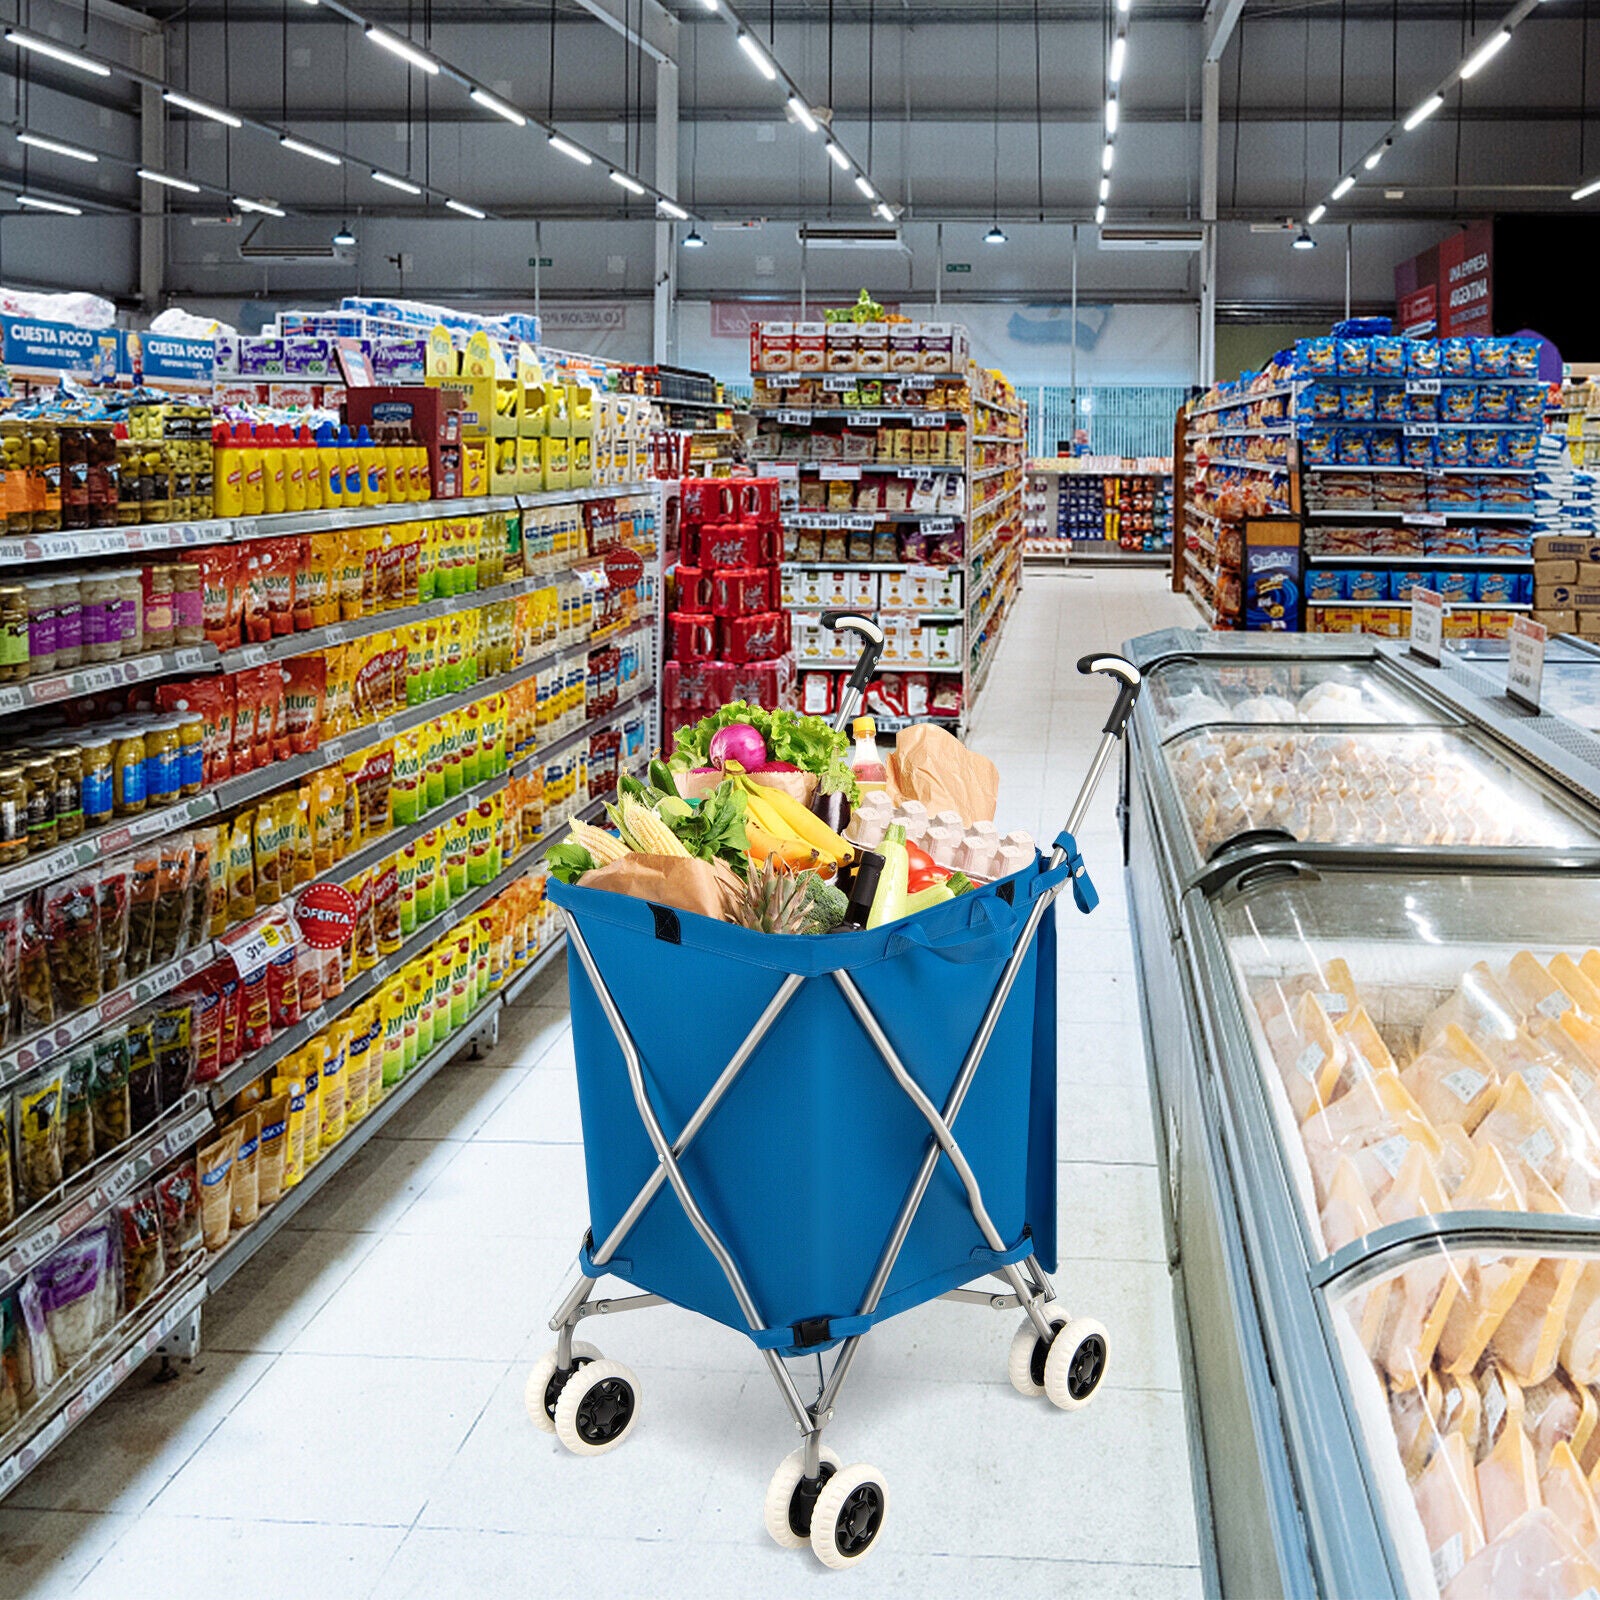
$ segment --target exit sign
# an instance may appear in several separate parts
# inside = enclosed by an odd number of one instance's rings
[[[972,269],[971,263],[959,262],[946,262],[945,268],[946,273],[970,273]]]
[[[547,257],[531,257],[526,260],[529,267],[548,268],[553,267],[553,258]]]

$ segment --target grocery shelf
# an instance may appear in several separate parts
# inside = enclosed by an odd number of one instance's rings
[[[714,412],[728,411],[733,412],[737,410],[736,402],[699,399],[690,399],[653,395],[635,396],[647,400],[654,405]]]
[[[976,546],[968,554],[966,563],[970,566],[976,562],[1001,540],[1001,535],[1010,530],[1009,523],[1002,523],[996,527]]]
[[[783,523],[799,528],[823,530],[869,531],[880,522],[918,524],[930,521],[950,522],[952,532],[955,525],[966,520],[965,513],[945,511],[902,511],[830,512],[806,510],[785,513],[782,518]]]
[[[817,561],[785,561],[780,565],[809,571],[818,570],[843,570],[885,572],[903,572],[912,570],[920,565],[915,563],[887,563],[844,561],[833,562]],[[941,568],[935,570],[961,570],[960,564],[951,568]]]
[[[973,482],[984,482],[1010,471],[1025,470],[1026,464],[1023,460],[990,465],[975,471],[971,474]]]
[[[1424,467],[1390,464],[1354,464],[1317,463],[1304,465],[1303,471],[1310,473],[1356,473],[1401,474],[1411,476],[1445,477],[1463,475],[1502,475],[1533,476],[1538,469],[1534,467],[1455,465],[1446,466],[1437,464]]]
[[[1468,602],[1452,600],[1446,596],[1443,603],[1446,610],[1463,611],[1529,612],[1533,609],[1529,604]],[[1308,600],[1304,603],[1309,607],[1345,607],[1360,606],[1407,605],[1406,601],[1358,600],[1339,599],[1333,600]]]
[[[64,671],[33,677],[21,683],[0,686],[0,715],[57,704],[65,700],[187,672],[215,670],[221,663],[215,646],[205,643],[166,651],[148,653],[104,663],[93,663]]]
[[[788,468],[800,472],[832,473],[831,481],[858,481],[863,474],[887,475],[912,480],[934,475],[954,474],[965,475],[963,465],[958,462],[921,463],[829,460],[772,460],[751,459],[750,466],[759,473],[762,468]]]
[[[1026,440],[1017,435],[1005,433],[976,433],[971,436],[971,443],[996,443],[1026,445]]]
[[[1318,555],[1307,551],[1306,556],[1307,565],[1325,567],[1360,567],[1394,565],[1422,568],[1456,569],[1461,568],[1505,570],[1533,570],[1534,563],[1531,557],[1499,557],[1479,555],[1466,556],[1386,554],[1360,554]]]
[[[1019,482],[974,505],[969,515],[969,520],[974,519],[1022,493],[1023,484]]]
[[[751,414],[759,418],[769,418],[778,420],[806,418],[805,422],[795,421],[794,426],[807,426],[814,420],[839,420],[854,421],[863,426],[873,426],[876,419],[888,417],[911,417],[922,421],[929,426],[945,426],[949,418],[966,419],[967,413],[964,408],[936,408],[887,405],[874,405],[857,407],[751,406]]]
[[[1191,417],[1213,414],[1221,411],[1237,409],[1273,398],[1292,398],[1295,392],[1293,384],[1287,384],[1254,391],[1204,405],[1192,407],[1187,414]]]
[[[1280,461],[1254,461],[1218,456],[1212,456],[1209,462],[1209,466],[1235,468],[1279,475],[1287,474],[1289,470],[1287,463]]]
[[[1215,438],[1242,437],[1260,437],[1264,438],[1281,437],[1288,438],[1294,436],[1295,427],[1291,424],[1283,427],[1264,426],[1255,428],[1222,428],[1210,430],[1199,430],[1186,433],[1186,441],[1192,443]]]
[[[1434,393],[1433,386],[1474,386],[1490,384],[1518,387],[1549,387],[1543,379],[1485,375],[1455,376],[1412,374],[1307,374],[1302,382],[1322,384],[1353,384],[1386,386],[1403,385],[1417,393]]]
[[[972,395],[974,405],[980,406],[1000,414],[1013,417],[1021,417],[1021,407],[1008,406],[995,402],[975,393]]]
[[[1002,575],[993,592],[989,597],[984,609],[977,621],[971,624],[970,633],[975,638],[980,634],[995,614],[1012,600],[1019,590],[1020,584],[1009,580]]]
[[[878,666],[880,671],[909,672],[922,672],[961,675],[964,669],[958,664],[934,664],[894,661],[884,657],[879,660]],[[840,661],[796,657],[795,663],[797,670],[819,670],[849,672],[857,665],[855,660]]]

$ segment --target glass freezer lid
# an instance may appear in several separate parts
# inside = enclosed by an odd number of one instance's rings
[[[1144,692],[1163,742],[1196,727],[1230,724],[1319,725],[1448,723],[1456,720],[1395,679],[1372,660],[1264,659],[1249,660],[1186,657],[1154,665],[1147,674]]]
[[[1216,901],[1215,913],[1249,1036],[1250,1057],[1314,1259],[1325,1259],[1389,1227],[1465,1212],[1505,1213],[1508,1226],[1527,1214],[1600,1218],[1600,876],[1378,875],[1282,868]]]
[[[1339,732],[1267,726],[1188,731],[1161,746],[1196,853],[1205,861],[1232,839],[1257,830],[1274,830],[1299,842],[1338,845],[1570,849],[1600,841],[1600,828],[1513,758],[1455,728],[1368,728]]]

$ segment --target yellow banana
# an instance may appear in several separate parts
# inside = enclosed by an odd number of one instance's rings
[[[767,787],[762,798],[783,821],[783,833],[800,839],[823,855],[837,862],[850,854],[851,846],[805,806],[784,791]]]

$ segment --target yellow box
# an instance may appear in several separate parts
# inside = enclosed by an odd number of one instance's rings
[[[542,453],[544,489],[548,491],[571,488],[571,440],[565,433],[551,433],[539,441]]]
[[[582,383],[567,383],[567,406],[571,435],[575,437],[592,437],[595,425],[595,391],[590,385]]]
[[[544,487],[542,442],[540,438],[525,434],[518,440],[518,465],[517,472],[519,492],[530,493],[541,492]]]
[[[589,487],[594,482],[592,438],[584,435],[575,435],[572,440],[569,488]]]

